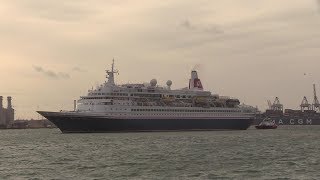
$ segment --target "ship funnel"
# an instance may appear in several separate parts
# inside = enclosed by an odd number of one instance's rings
[[[198,77],[197,71],[193,70],[191,73],[191,78],[189,82],[189,89],[196,90],[203,90],[203,87],[201,81]]]

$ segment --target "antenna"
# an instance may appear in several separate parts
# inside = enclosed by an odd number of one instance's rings
[[[108,78],[107,84],[114,85],[115,85],[114,78],[114,74],[118,74],[118,70],[115,70],[114,67],[114,60],[113,58],[112,63],[111,71],[107,70],[106,71],[107,75],[106,78]]]

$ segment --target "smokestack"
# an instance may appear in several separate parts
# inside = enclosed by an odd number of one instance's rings
[[[74,111],[76,111],[76,105],[77,101],[75,99],[74,101]]]
[[[191,73],[191,78],[189,82],[189,89],[199,90],[203,90],[203,87],[201,81],[198,77],[197,71],[193,70]]]
[[[3,96],[0,96],[0,110],[4,109],[3,108]]]
[[[7,102],[7,107],[8,109],[12,109],[12,103],[11,102],[12,98],[13,97],[9,96],[7,98],[8,104]]]

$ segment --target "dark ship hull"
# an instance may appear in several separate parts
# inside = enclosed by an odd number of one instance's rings
[[[253,123],[254,117],[225,118],[219,118],[215,119],[211,118],[142,118],[137,119],[133,118],[125,118],[101,116],[96,116],[88,115],[90,116],[80,115],[74,115],[62,113],[50,112],[37,112],[45,117],[50,121],[56,125],[63,133],[84,133],[107,132],[130,132],[153,131],[194,131],[225,130],[245,130],[249,128]]]
[[[320,125],[320,117],[288,117],[282,116],[284,117],[267,117],[268,118],[276,124],[279,125]],[[254,123],[252,124],[256,125],[260,124],[266,117],[258,117],[254,120]]]
[[[258,125],[260,123],[265,119],[269,119],[278,125],[320,125],[320,113],[310,110],[304,111],[287,109],[284,114],[282,111],[278,111],[268,110],[265,113],[257,115],[255,120],[254,121],[254,125]]]

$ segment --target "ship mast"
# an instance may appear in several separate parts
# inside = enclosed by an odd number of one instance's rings
[[[113,59],[111,71],[107,70],[106,71],[107,75],[106,78],[108,79],[107,84],[111,85],[115,85],[114,77],[115,76],[113,75],[118,73],[118,70],[115,70],[114,67],[114,59]]]

